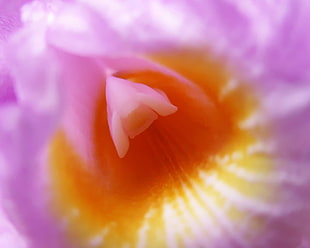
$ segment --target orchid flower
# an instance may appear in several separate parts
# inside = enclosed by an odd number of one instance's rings
[[[15,248],[168,247],[245,248],[310,248],[310,159],[310,119],[310,36],[308,29],[310,6],[307,0],[283,0],[281,4],[270,1],[201,0],[113,0],[62,0],[22,1],[12,0],[11,4],[1,2],[0,35],[0,214],[0,243],[5,247]]]

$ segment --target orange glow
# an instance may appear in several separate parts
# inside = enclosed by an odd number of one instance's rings
[[[118,72],[116,76],[162,90],[167,95],[172,103],[179,108],[173,115],[158,118],[150,127],[131,141],[129,150],[124,158],[119,158],[110,135],[107,118],[104,86],[101,95],[97,101],[94,118],[93,133],[94,150],[90,164],[84,164],[61,129],[54,138],[50,150],[51,184],[54,190],[54,204],[58,215],[66,219],[70,236],[75,239],[79,247],[91,247],[90,242],[97,242],[99,247],[121,247],[126,244],[133,245],[140,242],[144,224],[152,230],[147,236],[157,247],[164,247],[165,237],[163,231],[165,224],[163,217],[169,212],[169,207],[164,202],[174,201],[177,195],[184,199],[186,208],[191,204],[185,196],[184,187],[192,188],[194,182],[198,184],[202,183],[199,172],[207,173],[220,170],[211,158],[233,153],[238,150],[244,152],[248,145],[256,141],[251,133],[240,129],[237,123],[254,110],[255,101],[249,90],[241,87],[226,94],[223,90],[229,83],[230,74],[224,70],[222,66],[193,52],[184,52],[173,54],[152,56],[152,59],[176,71],[193,82],[196,86],[180,84],[177,79],[158,72],[150,71]],[[206,185],[210,196],[219,207],[225,203]],[[245,183],[223,174],[228,183],[244,185]],[[237,210],[231,209],[232,219],[241,214]],[[97,235],[103,239],[94,240]],[[146,223],[146,216],[151,215]],[[151,214],[154,209],[155,214]]]

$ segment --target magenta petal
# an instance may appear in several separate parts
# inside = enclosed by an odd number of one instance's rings
[[[63,55],[59,58],[63,61],[63,78],[65,82],[63,86],[63,96],[65,100],[63,107],[63,116],[62,123],[66,134],[81,156],[87,161],[92,157],[91,153],[93,148],[92,137],[92,127],[96,104],[98,98],[104,91],[104,86],[105,74],[99,63],[94,59],[67,55]]]
[[[20,26],[21,26],[20,9],[23,4],[30,1],[31,0],[15,0],[9,1],[1,0],[0,3],[0,41],[2,40],[6,40],[9,35]]]
[[[16,100],[15,90],[14,89],[12,80],[11,76],[7,73],[0,75],[0,105],[3,104],[13,102]]]
[[[273,90],[270,90],[270,86],[264,93],[263,109],[267,119],[272,120],[275,127],[274,134],[277,137],[273,137],[278,147],[278,150],[281,151],[281,155],[289,159],[286,161],[294,161],[295,159],[299,161],[310,161],[309,155],[310,149],[310,141],[307,134],[310,132],[310,84],[299,84],[295,85],[289,84],[281,85],[272,86]],[[295,173],[299,173],[303,169],[303,175],[298,175],[302,177],[307,177],[310,181],[310,169],[302,164],[296,163],[291,164],[295,169]]]
[[[310,21],[310,9],[309,2],[305,0],[301,0],[297,1],[287,1],[285,8],[286,12],[284,17],[281,22],[266,48],[266,52],[263,58],[263,62],[265,66],[266,72],[265,78],[275,78],[280,81],[286,81],[293,84],[297,82],[305,82],[310,80],[310,73],[309,69],[310,61],[310,34],[308,30],[308,25]]]

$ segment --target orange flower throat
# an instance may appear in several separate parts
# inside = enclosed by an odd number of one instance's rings
[[[244,130],[239,124],[257,109],[255,97],[244,86],[234,85],[230,74],[225,71],[222,66],[194,52],[184,52],[172,54],[152,56],[152,59],[178,73],[185,81],[160,71],[151,70],[121,71],[117,72],[104,83],[94,111],[92,141],[94,145],[90,161],[83,160],[64,132],[59,130],[50,147],[50,168],[54,210],[59,218],[63,218],[66,222],[69,237],[76,242],[76,247],[167,247],[173,244],[181,247],[208,239],[212,240],[215,230],[220,229],[220,222],[214,208],[223,209],[231,200],[221,193],[221,188],[210,182],[216,178],[217,182],[223,182],[247,197],[262,199],[269,202],[273,194],[259,188],[248,191],[249,182],[236,174],[234,170],[228,171],[229,165],[236,162],[237,167],[250,173],[266,174],[272,170],[272,163],[267,157],[257,157],[249,153],[249,148],[258,142],[251,130]],[[239,222],[247,215],[236,206],[232,205],[224,211],[231,223]],[[255,228],[261,225],[261,218],[254,218],[248,226]],[[246,165],[256,161],[262,161],[263,166],[250,168]]]

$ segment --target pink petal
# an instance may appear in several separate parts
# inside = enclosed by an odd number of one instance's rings
[[[104,84],[105,76],[104,72],[95,59],[72,56],[63,54],[60,58],[63,63],[63,78],[64,82],[62,86],[64,101],[62,112],[63,114],[62,124],[67,136],[74,145],[76,150],[82,157],[86,161],[90,161],[92,157],[93,145],[93,122],[96,105],[98,98],[104,91]]]
[[[1,207],[0,212],[0,247],[3,248],[10,248],[14,247],[19,248],[26,248],[26,240],[24,240],[24,237],[20,235],[12,224],[8,217],[5,213]],[[3,203],[3,198],[2,201]]]

